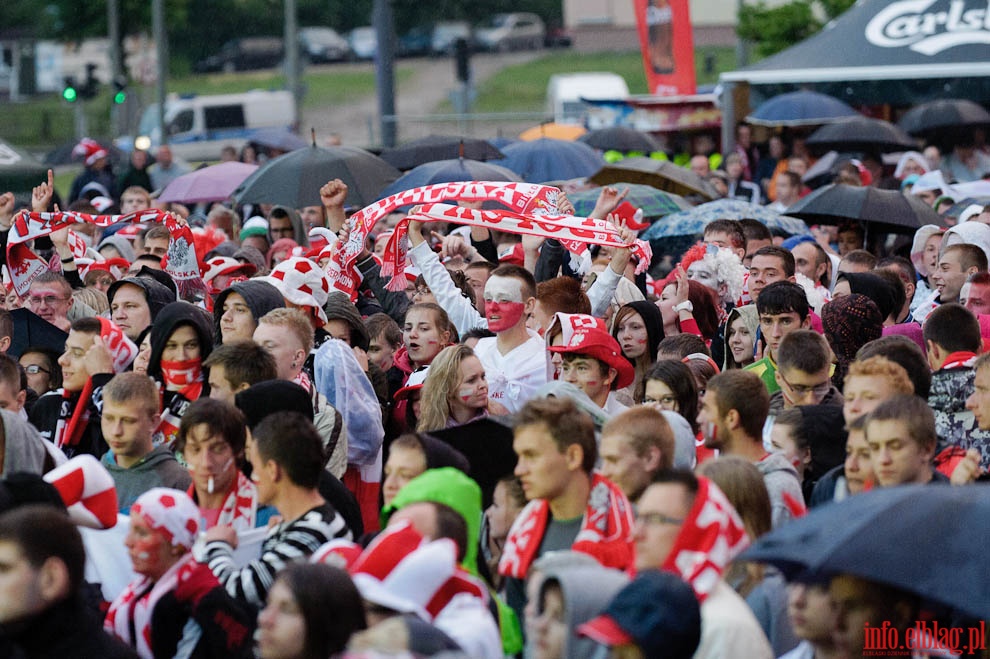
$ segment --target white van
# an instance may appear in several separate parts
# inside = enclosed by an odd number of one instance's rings
[[[295,120],[295,103],[293,95],[288,91],[254,90],[240,94],[189,96],[170,95],[165,104],[165,123],[169,143],[175,156],[190,161],[216,160],[220,158],[222,148],[229,145],[239,149],[260,129],[291,128]],[[123,137],[118,140],[118,147],[128,151],[133,148],[152,149],[161,144],[157,107],[155,103],[144,110],[136,138]]]
[[[617,100],[629,98],[629,90],[625,79],[617,74],[605,72],[583,72],[585,73],[557,74],[551,76],[547,88],[547,111],[557,123],[574,124],[585,124],[588,107],[581,99],[596,100]]]

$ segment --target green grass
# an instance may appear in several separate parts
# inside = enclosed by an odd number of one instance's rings
[[[631,94],[647,94],[648,90],[641,53],[637,51],[602,53],[582,53],[570,52],[549,54],[534,61],[505,68],[480,86],[473,110],[478,113],[501,112],[538,112],[544,108],[547,84],[551,75],[563,72],[592,71],[606,71],[615,73],[625,78]],[[733,47],[710,47],[697,49],[695,58],[698,84],[708,84],[716,81],[719,72],[731,70],[735,67],[735,52]],[[705,70],[706,58],[710,53],[714,57],[711,72]],[[448,105],[440,111],[449,111]]]
[[[359,96],[373,95],[375,89],[375,75],[372,70],[360,71],[346,69],[324,70],[306,72],[302,78],[305,91],[303,107],[308,108],[344,102]],[[217,94],[240,93],[255,89],[283,89],[285,85],[285,76],[267,71],[258,72],[198,75],[179,78],[169,81],[169,91],[182,94]],[[397,84],[411,77],[413,73],[413,64],[400,64],[395,71]]]
[[[74,107],[62,99],[60,95],[52,94],[21,103],[0,103],[3,120],[0,126],[0,137],[18,146],[44,150],[74,139],[75,135]],[[98,98],[85,102],[83,106],[86,114],[89,132],[94,135],[106,134],[109,129],[109,96],[105,98]]]

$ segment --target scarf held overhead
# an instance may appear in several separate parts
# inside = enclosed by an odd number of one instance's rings
[[[620,570],[632,570],[634,563],[634,548],[632,538],[633,521],[631,505],[620,489],[599,474],[593,474],[587,507],[579,531],[570,549],[590,555],[604,566]],[[542,541],[549,518],[549,503],[543,499],[533,499],[523,510],[513,524],[505,544],[498,569],[500,574],[520,579],[525,578]]]
[[[613,238],[601,244],[619,247],[629,246],[618,240],[617,232],[604,221],[559,215],[557,205],[560,192],[557,188],[529,183],[480,182],[475,181],[439,184],[415,188],[387,197],[357,212],[348,219],[349,240],[334,245],[326,272],[334,288],[349,294],[355,293],[359,279],[354,268],[354,264],[376,222],[395,209],[406,206],[456,200],[467,201],[496,201],[508,207],[510,211],[487,211],[484,216],[470,211],[462,217],[433,218],[420,214],[413,218],[422,221],[444,221],[495,228],[505,231],[558,238],[569,250],[580,253],[587,249],[587,242],[597,242],[601,232]],[[392,285],[398,287],[404,265],[405,245],[398,240],[405,236],[407,222],[405,218],[390,239],[392,260],[386,259],[382,274],[393,275]],[[648,243],[637,241],[635,248],[644,269],[648,266],[651,254]],[[584,225],[567,227],[557,226],[555,221],[563,218],[576,219]],[[599,229],[599,234],[589,236],[588,228]],[[392,264],[401,255],[402,260],[397,267]]]
[[[149,209],[122,215],[94,215],[67,211],[42,213],[22,211],[16,215],[8,238],[7,251],[7,261],[15,291],[22,296],[26,294],[33,279],[49,269],[47,263],[28,247],[28,242],[76,224],[89,223],[104,228],[117,223],[146,222],[162,222],[171,234],[165,271],[176,280],[183,281],[198,279],[200,272],[195,251],[192,231],[188,226],[179,222],[173,214],[157,209]],[[85,243],[70,230],[69,242],[74,257],[79,258],[86,254]]]

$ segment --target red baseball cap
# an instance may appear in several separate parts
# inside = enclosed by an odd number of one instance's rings
[[[628,386],[634,381],[635,373],[633,366],[622,354],[620,345],[608,332],[597,327],[583,327],[575,329],[565,345],[552,346],[548,348],[551,352],[579,354],[588,356],[605,363],[610,367],[615,369],[618,373],[615,388],[620,389]]]

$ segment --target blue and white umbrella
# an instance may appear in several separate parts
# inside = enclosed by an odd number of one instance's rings
[[[690,209],[673,213],[654,223],[641,235],[641,239],[654,240],[665,238],[703,235],[705,226],[716,219],[727,219],[738,220],[746,218],[756,219],[764,224],[772,231],[776,230],[791,235],[805,235],[810,233],[807,225],[801,220],[780,214],[766,207],[752,204],[744,201],[729,199],[719,199]]]

